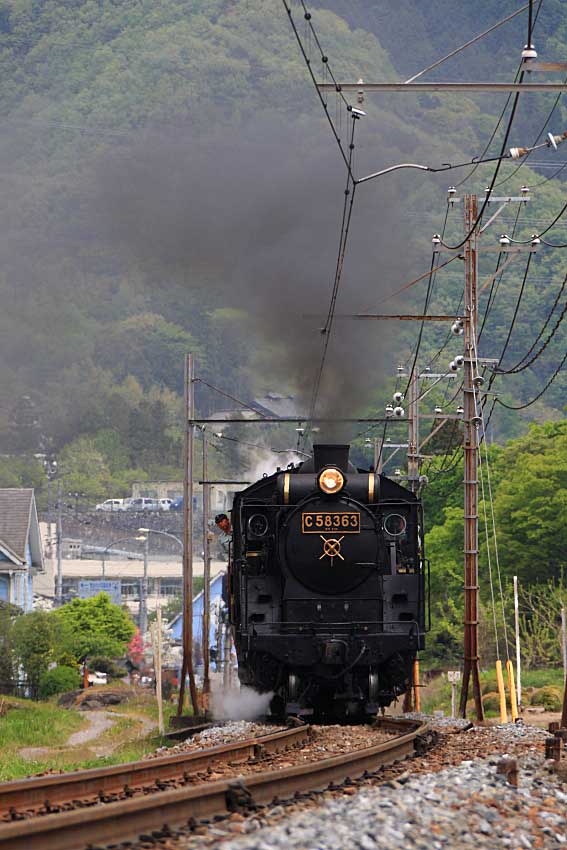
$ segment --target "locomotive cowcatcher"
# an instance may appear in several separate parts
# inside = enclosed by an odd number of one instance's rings
[[[236,495],[232,509],[233,545],[225,593],[237,653],[240,682],[258,691],[273,693],[270,710],[274,716],[307,715],[319,720],[361,719],[376,712],[409,688],[415,653],[424,647],[425,617],[427,604],[426,567],[423,551],[422,504],[413,492],[379,473],[357,470],[349,461],[349,445],[315,445],[312,459],[262,478]]]

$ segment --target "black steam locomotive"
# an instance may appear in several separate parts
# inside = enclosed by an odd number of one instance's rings
[[[363,717],[387,705],[409,687],[416,650],[424,648],[426,584],[421,503],[411,491],[382,475],[356,469],[349,461],[349,445],[315,445],[313,459],[261,479],[236,495],[233,507],[233,546],[226,591],[238,660],[240,682],[262,692],[273,692],[272,715],[308,715],[327,720]]]

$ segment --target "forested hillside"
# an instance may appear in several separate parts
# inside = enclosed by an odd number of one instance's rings
[[[0,4],[0,67],[2,72],[0,156],[3,191],[0,239],[0,315],[1,445],[0,484],[40,480],[23,456],[38,451],[57,450],[71,476],[78,469],[91,470],[83,486],[93,496],[124,493],[133,477],[175,474],[180,462],[183,352],[195,351],[201,377],[242,398],[270,389],[308,396],[318,350],[319,314],[325,314],[335,261],[344,173],[280,0],[152,0],[45,2],[6,0]],[[403,79],[516,8],[516,3],[399,2],[394,15],[388,0],[328,0],[312,6],[317,30],[339,79]],[[443,228],[446,188],[469,174],[465,169],[433,178],[406,171],[360,189],[340,300],[341,310],[368,309],[431,264],[431,235]],[[366,98],[367,118],[357,127],[355,167],[362,174],[402,160],[433,163],[466,161],[482,153],[506,98],[407,95]],[[328,384],[343,387],[348,410],[383,410],[398,361],[407,359],[418,329],[377,331],[343,323],[333,339]],[[554,301],[567,269],[561,250],[548,250],[533,258],[503,365],[511,366],[529,349]],[[432,74],[431,79],[511,79],[517,67],[526,23],[519,17]],[[517,193],[524,182],[534,187],[530,206],[520,212],[514,234],[523,240],[552,220],[564,202],[564,171],[544,183],[554,170],[505,165],[501,193]],[[481,355],[498,357],[505,343],[526,267],[522,258],[503,272],[481,342]],[[511,405],[529,401],[552,375],[565,348],[566,335],[560,326],[546,352],[521,374],[498,379],[495,387]],[[523,431],[529,418],[562,417],[567,381],[563,372],[540,401],[519,414],[498,407],[491,426],[498,441]],[[536,25],[535,42],[544,59],[564,59],[567,13],[561,0],[547,0]],[[510,144],[532,144],[553,105],[553,96],[522,96]],[[458,310],[463,273],[453,265],[438,275],[430,294],[431,311]],[[447,330],[426,328],[422,351],[425,364],[442,345]],[[482,193],[493,166],[481,166],[462,188]],[[421,309],[424,285],[387,306]],[[462,231],[461,210],[456,208],[447,218],[446,238],[455,240]],[[225,404],[201,386],[196,397],[201,411]],[[563,131],[567,114],[559,103],[547,129]],[[513,228],[517,207],[505,212],[493,235]],[[562,148],[555,154],[539,153],[536,160],[562,164]],[[549,234],[551,242],[563,243],[566,232],[562,222]],[[481,277],[494,271],[495,254],[481,261]],[[235,456],[218,452],[218,468],[227,470]],[[452,339],[439,363],[451,360],[459,346]],[[302,28],[314,65],[318,53]],[[496,153],[502,140],[498,132],[489,150]]]

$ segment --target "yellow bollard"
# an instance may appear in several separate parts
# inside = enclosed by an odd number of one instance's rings
[[[510,695],[511,714],[512,722],[516,722],[518,718],[518,713],[517,698],[515,684],[514,670],[512,661],[508,658],[506,665]]]
[[[500,702],[500,721],[503,723],[507,723],[508,719],[506,703],[506,699],[503,675],[502,668],[502,664],[500,660],[496,660],[496,672]]]
[[[419,667],[419,662],[417,657],[414,662],[413,669],[413,680],[414,702],[414,710],[419,713],[420,709],[420,700]]]

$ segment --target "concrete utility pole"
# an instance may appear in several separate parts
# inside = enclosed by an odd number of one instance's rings
[[[192,707],[195,715],[199,714],[199,708],[193,668],[193,556],[193,461],[194,415],[194,360],[192,354],[187,354],[185,360],[184,383],[184,475],[183,506],[184,521],[183,540],[183,658],[177,714],[182,715],[185,696],[185,681],[188,676]]]
[[[202,627],[203,631],[202,646],[204,668],[203,679],[203,694],[209,694],[210,690],[210,574],[209,520],[210,508],[210,486],[208,482],[208,436],[206,427],[202,428],[202,450],[203,508],[202,512],[203,534],[204,585],[203,590],[203,620]]]
[[[477,290],[478,265],[477,242],[477,229],[478,207],[476,195],[465,195],[464,200],[464,232],[470,234],[464,245],[465,269],[464,310],[464,413],[463,417],[464,433],[464,601],[464,665],[462,687],[460,699],[460,715],[465,718],[471,676],[476,713],[479,721],[485,719],[481,695],[478,644],[478,611],[479,593],[478,570],[478,480],[479,446],[478,430],[475,423],[476,412],[475,387],[473,381],[477,373],[477,321],[478,313]]]
[[[522,700],[521,671],[521,651],[520,642],[519,619],[518,579],[517,576],[513,576],[514,607],[515,637],[516,655],[516,682],[517,704],[521,708]]]
[[[420,460],[419,453],[420,449],[419,444],[419,370],[417,362],[416,362],[411,373],[408,388],[407,410],[408,418],[408,447],[407,451],[408,471],[408,481],[410,489],[415,493],[419,488]]]
[[[143,569],[143,576],[140,582],[139,620],[139,626],[142,637],[148,629],[148,610],[147,606],[148,590],[148,571],[149,549],[149,535],[146,535],[144,542]]]
[[[62,493],[61,482],[58,480],[57,491],[57,509],[56,532],[57,569],[56,584],[56,603],[58,606],[62,605],[63,600],[62,577]]]

